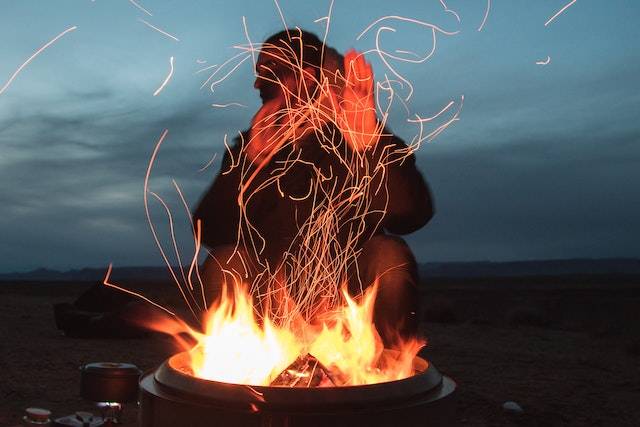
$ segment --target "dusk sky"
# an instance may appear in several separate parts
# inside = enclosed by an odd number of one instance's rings
[[[169,130],[152,173],[150,187],[171,205],[180,246],[186,255],[193,251],[189,224],[172,182],[174,178],[193,208],[217,172],[224,149],[223,139],[245,129],[260,104],[250,60],[244,62],[216,91],[201,87],[210,73],[199,69],[223,62],[240,52],[232,46],[247,43],[243,23],[244,16],[251,41],[259,42],[284,28],[274,1],[68,0],[1,0],[0,11],[0,272],[25,271],[40,267],[59,269],[162,264],[147,224],[143,204],[143,183],[149,158],[163,129]],[[419,64],[393,63],[415,88],[408,105],[411,115],[432,116],[451,101],[465,100],[458,121],[417,151],[417,162],[433,192],[437,213],[429,225],[407,238],[419,261],[517,260],[592,257],[640,257],[640,24],[640,1],[578,0],[545,27],[545,23],[570,0],[493,0],[480,32],[488,2],[484,0],[448,0],[448,13],[439,0],[401,1],[334,1],[327,44],[343,52],[351,47],[364,51],[374,48],[375,29],[357,41],[357,35],[378,18],[392,14],[431,23],[454,35],[437,34],[437,48],[431,59]],[[394,20],[377,25],[395,27],[380,36],[386,51],[428,52],[433,46],[430,29]],[[287,24],[323,34],[326,21],[313,22],[327,14],[330,1],[279,1]],[[390,129],[409,142],[417,132],[398,102],[388,123]],[[151,211],[164,243],[169,246],[167,220],[156,205]],[[377,79],[391,74],[373,52],[369,54]],[[41,46],[75,25],[13,76],[20,66]],[[175,70],[163,89],[153,97],[169,73],[171,56]],[[177,41],[148,26],[142,20],[172,35]],[[221,109],[211,104],[241,103]],[[209,168],[199,171],[217,153],[217,157]]]

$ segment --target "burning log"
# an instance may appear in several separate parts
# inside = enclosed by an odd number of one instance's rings
[[[270,386],[299,387],[333,387],[337,386],[341,383],[336,380],[329,370],[316,358],[309,354],[300,356],[284,370],[271,382]]]

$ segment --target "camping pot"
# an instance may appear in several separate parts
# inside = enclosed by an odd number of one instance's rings
[[[103,402],[124,403],[137,401],[138,395],[138,383],[141,372],[137,366],[127,363],[98,362],[96,363],[89,363],[81,368],[81,396],[85,399],[94,402]]]

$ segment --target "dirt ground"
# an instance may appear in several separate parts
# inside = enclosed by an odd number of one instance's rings
[[[422,325],[429,342],[425,353],[438,369],[454,378],[458,384],[457,421],[462,426],[640,426],[640,286],[633,285],[611,288],[592,286],[525,288],[464,285],[464,287],[436,286],[425,290],[426,321]],[[67,415],[79,410],[92,410],[91,405],[79,398],[79,366],[94,361],[124,361],[134,363],[143,369],[151,369],[175,351],[168,339],[91,340],[66,338],[56,329],[53,319],[52,303],[71,301],[86,288],[87,284],[0,284],[0,426],[17,425],[25,407],[34,406],[49,408],[57,416]],[[502,411],[504,401],[517,401],[525,411],[522,415],[509,415]],[[129,406],[125,410],[126,425],[135,425],[136,407]]]

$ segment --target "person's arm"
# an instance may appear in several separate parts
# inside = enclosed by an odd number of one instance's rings
[[[386,168],[386,185],[387,191],[385,196],[379,195],[388,199],[382,225],[385,230],[393,234],[409,234],[423,227],[434,216],[434,208],[430,190],[420,171],[416,167],[414,154],[406,155],[407,146],[402,140],[394,136],[383,136],[379,143],[382,147],[391,145],[388,158],[390,163]]]
[[[355,151],[363,151],[376,146],[380,135],[379,123],[377,119],[374,92],[374,79],[372,67],[364,58],[363,54],[351,49],[344,57],[344,69],[346,74],[343,87],[339,96],[335,91],[331,90],[332,107],[335,112],[337,124],[351,149]]]
[[[369,158],[369,165],[375,167],[381,162],[389,163],[386,169],[386,187],[388,191],[374,196],[373,203],[376,209],[385,209],[382,225],[384,229],[394,234],[408,234],[424,226],[433,217],[433,205],[429,188],[415,164],[415,156],[407,153],[407,146],[403,141],[384,130],[377,118],[374,94],[374,80],[372,66],[364,59],[364,55],[352,50],[344,56],[344,68],[346,73],[345,84],[341,94],[331,93],[338,126],[352,151],[363,153]]]
[[[201,242],[210,248],[224,244],[232,244],[236,242],[240,213],[237,201],[240,178],[240,169],[236,167],[230,170],[232,163],[232,158],[227,150],[223,159],[220,171],[212,184],[198,204],[193,214],[194,224],[199,219],[201,223]],[[237,144],[231,150],[235,158],[240,151]]]

